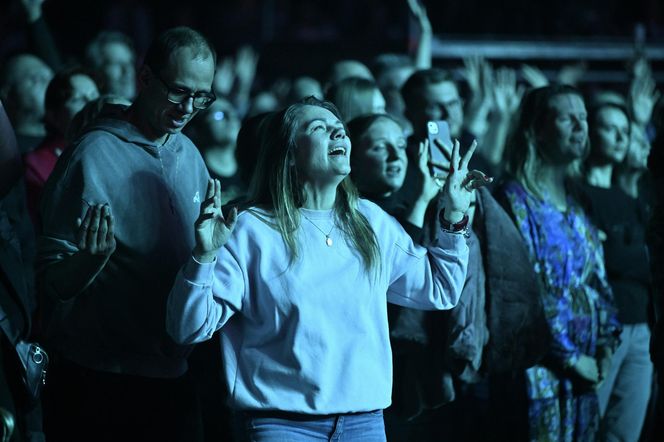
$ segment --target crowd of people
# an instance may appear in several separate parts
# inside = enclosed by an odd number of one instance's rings
[[[663,412],[657,386],[664,366],[662,311],[664,208],[661,170],[664,108],[648,61],[638,52],[628,65],[630,83],[621,91],[581,83],[583,70],[563,68],[559,77],[550,80],[536,66],[496,67],[481,57],[470,57],[455,71],[432,66],[431,29],[425,10],[414,0],[407,1],[421,34],[413,54],[379,54],[367,63],[349,59],[332,62],[324,80],[303,75],[258,88],[258,53],[245,46],[232,57],[218,57],[213,43],[191,27],[173,27],[158,34],[145,54],[136,54],[129,36],[104,30],[88,46],[84,62],[65,64],[35,1],[23,3],[35,38],[30,49],[0,62],[0,440],[17,441],[139,440],[170,441],[441,441],[655,441],[662,437]]]

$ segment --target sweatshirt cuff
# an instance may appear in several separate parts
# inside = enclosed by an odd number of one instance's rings
[[[203,286],[207,286],[211,285],[212,281],[214,268],[217,261],[216,257],[212,262],[204,263],[199,262],[192,256],[188,262],[185,265],[183,269],[183,275],[185,279],[193,284]]]
[[[439,230],[438,237],[438,244],[441,248],[446,249],[452,249],[461,250],[467,246],[466,239],[465,235],[456,233],[447,232],[443,230]]]

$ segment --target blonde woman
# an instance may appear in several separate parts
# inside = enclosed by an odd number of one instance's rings
[[[455,168],[444,190],[445,209],[440,214],[448,231],[441,231],[437,242],[427,249],[414,244],[398,223],[374,204],[359,198],[349,178],[351,144],[335,106],[308,98],[276,114],[270,122],[254,180],[252,205],[238,215],[234,209],[226,219],[221,215],[218,182],[211,182],[195,228],[196,242],[192,258],[178,276],[168,301],[167,328],[176,341],[193,343],[208,339],[221,328],[226,377],[231,393],[231,405],[238,410],[251,440],[340,440],[385,441],[382,410],[390,404],[392,372],[387,316],[387,302],[422,309],[449,309],[457,303],[466,275],[468,250],[463,232],[472,189],[480,183],[466,171],[473,148],[461,159],[457,145],[452,158]]]

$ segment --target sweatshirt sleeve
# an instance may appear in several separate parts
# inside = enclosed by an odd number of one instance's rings
[[[393,257],[388,294],[388,302],[402,306],[424,310],[438,310],[449,309],[455,306],[460,298],[467,272],[469,250],[464,236],[440,231],[437,240],[432,246],[425,248],[413,243],[406,233],[402,230],[404,237],[396,242]]]
[[[219,252],[214,263],[199,263],[192,257],[178,273],[173,287],[167,301],[166,325],[169,335],[177,342],[181,344],[190,344],[204,341],[211,338],[213,334],[223,326],[233,315],[241,309],[245,283],[244,273],[236,260],[225,246]]]

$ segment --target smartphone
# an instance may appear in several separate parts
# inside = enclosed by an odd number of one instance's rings
[[[427,121],[427,135],[429,143],[429,155],[430,167],[430,171],[432,175],[441,174],[447,175],[453,146],[450,134],[449,125],[445,120]],[[433,141],[437,139],[442,145],[442,147],[437,143]],[[439,165],[444,167],[436,166]]]

